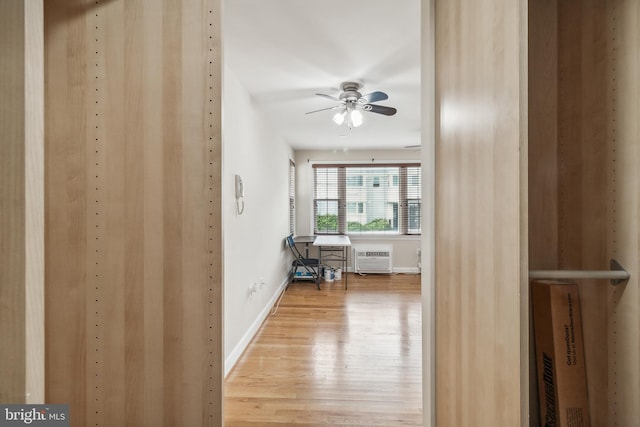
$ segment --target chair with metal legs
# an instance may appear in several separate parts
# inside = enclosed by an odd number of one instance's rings
[[[308,258],[302,255],[295,245],[295,243],[292,235],[288,235],[286,239],[289,248],[294,258],[292,262],[291,273],[291,281],[304,280],[313,280],[316,284],[319,291],[320,289],[320,263],[318,258]]]

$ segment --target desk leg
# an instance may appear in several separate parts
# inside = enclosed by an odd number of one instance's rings
[[[349,289],[348,288],[348,276],[347,272],[348,260],[348,255],[350,251],[349,250],[347,246],[345,246],[344,249],[343,260],[344,258],[344,269],[343,269],[345,277],[345,290]]]

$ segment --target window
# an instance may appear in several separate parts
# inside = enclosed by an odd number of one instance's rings
[[[289,160],[289,215],[289,230],[290,234],[295,234],[295,172],[295,163],[291,160]]]
[[[405,168],[406,177],[405,198],[407,210],[407,234],[421,234],[421,168],[418,166],[413,166]]]
[[[313,166],[314,170],[314,233],[321,234],[420,234],[421,230],[421,168],[419,164],[333,165],[324,165],[318,164]]]
[[[348,202],[347,205],[347,213],[350,214],[357,214],[355,213],[362,214],[364,211],[364,203],[362,202]]]
[[[363,176],[361,175],[354,175],[352,176],[348,176],[347,179],[347,186],[352,187],[361,187],[363,184]]]

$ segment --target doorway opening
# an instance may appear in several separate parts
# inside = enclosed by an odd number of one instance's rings
[[[228,0],[223,2],[224,62],[223,105],[225,121],[223,128],[223,183],[236,174],[243,177],[246,209],[241,216],[232,209],[233,193],[224,185],[225,227],[225,312],[237,315],[233,319],[225,318],[225,359],[236,361],[261,324],[282,287],[282,266],[286,265],[283,254],[275,254],[254,237],[259,233],[267,240],[284,239],[287,229],[279,230],[279,219],[285,215],[286,200],[272,211],[270,201],[262,186],[269,178],[284,176],[288,161],[295,161],[297,174],[296,201],[297,234],[313,233],[313,210],[310,165],[323,150],[325,160],[336,162],[365,156],[372,162],[396,150],[397,159],[417,158],[422,164],[422,237],[416,244],[422,257],[412,254],[422,272],[422,389],[424,425],[432,425],[432,363],[433,316],[432,307],[433,201],[433,152],[422,141],[432,144],[433,118],[426,111],[433,112],[433,91],[425,89],[424,82],[434,81],[428,69],[434,61],[425,61],[424,54],[432,55],[431,38],[425,34],[424,26],[431,16],[430,6],[413,0],[408,18],[385,0],[349,2],[349,8],[341,1],[316,2]],[[366,117],[362,127],[351,129],[337,126],[331,119],[334,111],[307,112],[332,107],[332,101],[315,93],[338,97],[340,83],[358,79],[365,87],[364,92],[383,91],[389,95],[389,104],[398,109],[398,117]],[[236,249],[239,241],[246,241],[251,253],[270,253],[264,263],[271,265],[264,277],[252,277],[238,260],[247,255]],[[272,189],[287,185],[282,178],[275,178]],[[244,317],[244,307],[250,307],[253,313]],[[282,172],[273,172],[282,163]],[[258,292],[250,291],[254,283]]]

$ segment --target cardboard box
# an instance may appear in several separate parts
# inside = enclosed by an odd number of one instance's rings
[[[536,360],[541,420],[542,427],[591,427],[586,376],[580,304],[577,284],[553,281],[533,281],[532,286],[532,294]]]

